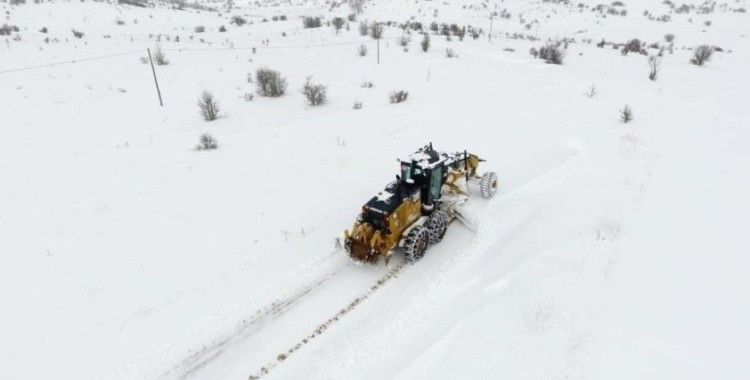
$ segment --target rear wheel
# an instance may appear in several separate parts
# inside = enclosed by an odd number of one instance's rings
[[[429,233],[426,227],[420,226],[416,226],[408,233],[404,241],[403,250],[406,259],[411,262],[417,261],[423,257],[429,243]]]
[[[492,198],[497,192],[498,186],[497,175],[493,172],[487,172],[481,177],[480,182],[480,188],[481,194],[483,198],[488,199]]]
[[[438,210],[433,213],[430,217],[425,224],[425,226],[428,230],[429,236],[429,240],[430,244],[435,244],[441,241],[446,233],[449,216],[444,210]]]

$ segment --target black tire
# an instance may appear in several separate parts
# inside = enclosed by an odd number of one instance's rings
[[[483,198],[488,199],[492,198],[497,192],[498,188],[498,183],[496,174],[493,172],[487,172],[481,177],[480,182],[480,188],[481,194]]]
[[[424,255],[428,245],[429,245],[429,233],[426,227],[420,226],[416,226],[408,233],[404,241],[403,248],[404,255],[408,261],[413,262],[421,259]]]
[[[429,234],[429,240],[430,244],[436,244],[442,240],[446,232],[449,218],[448,214],[442,210],[438,210],[433,213],[430,217],[425,224]]]

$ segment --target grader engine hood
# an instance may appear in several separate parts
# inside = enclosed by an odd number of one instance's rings
[[[345,238],[345,248],[351,257],[360,261],[373,262],[377,261],[380,256],[388,256],[393,248],[398,244],[401,232],[410,224],[420,216],[421,203],[419,199],[419,187],[401,182],[395,182],[388,185],[385,190],[369,200],[363,207],[359,219],[350,232],[347,231]]]

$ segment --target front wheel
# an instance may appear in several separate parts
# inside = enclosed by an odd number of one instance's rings
[[[429,242],[429,234],[427,229],[422,226],[416,226],[406,236],[403,247],[403,251],[408,261],[413,262],[421,259],[424,255]]]
[[[480,188],[481,194],[483,198],[488,199],[492,198],[497,192],[498,186],[498,182],[496,174],[493,172],[487,172],[481,177],[480,182]]]
[[[429,234],[429,240],[430,244],[436,244],[442,240],[446,232],[449,219],[448,215],[445,211],[441,210],[436,210],[430,217],[425,224],[425,226],[428,230]]]

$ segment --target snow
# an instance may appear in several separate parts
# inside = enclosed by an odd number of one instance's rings
[[[719,3],[711,14],[673,14],[670,22],[649,21],[642,13],[669,14],[669,7],[661,2],[626,0],[627,16],[599,17],[572,4],[512,1],[496,3],[513,17],[493,20],[494,37],[448,41],[433,35],[431,51],[423,53],[414,34],[408,53],[395,42],[401,30],[387,26],[376,65],[374,40],[359,36],[356,23],[336,34],[332,28],[302,29],[299,15],[345,16],[349,9],[310,1],[279,4],[236,3],[232,12],[140,8],[95,2],[0,3],[4,24],[18,25],[20,39],[0,35],[0,124],[5,142],[0,150],[0,244],[4,263],[0,268],[0,331],[4,378],[162,379],[244,379],[275,362],[266,378],[611,378],[744,378],[750,370],[743,353],[750,338],[747,265],[750,164],[746,107],[749,22],[744,1]],[[276,358],[367,291],[388,272],[383,267],[353,263],[334,244],[370,197],[399,173],[399,158],[430,142],[440,151],[471,151],[486,160],[479,169],[497,171],[501,190],[491,201],[474,198],[481,221],[476,233],[454,222],[444,240],[414,265],[409,265],[282,362]],[[488,11],[470,0],[400,2],[370,1],[360,19],[459,23],[489,29]],[[632,38],[661,43],[666,32],[676,34],[674,54],[665,53],[657,81],[648,81],[647,57],[594,46],[601,38],[620,43]],[[284,97],[243,99],[255,89],[246,76],[263,65],[283,73],[290,86]],[[573,38],[562,66],[544,64],[527,53],[548,38]],[[165,104],[159,108],[150,67],[139,60],[160,34],[170,65],[155,67]],[[319,107],[307,106],[299,90],[308,76],[328,87],[328,103]],[[198,116],[196,102],[205,88],[219,99],[222,117],[208,124]],[[703,68],[688,64],[690,48],[705,43],[722,47]],[[213,152],[193,149],[204,132],[215,136],[220,147]],[[407,102],[389,105],[388,94],[396,89],[410,92]],[[633,107],[634,121],[623,125],[617,117],[625,103]],[[243,14],[254,24],[237,27],[228,18]],[[536,36],[540,41],[507,38],[505,32]],[[355,54],[359,43],[369,46],[366,58]],[[388,268],[398,268],[402,259],[395,254]],[[459,57],[445,58],[446,47],[454,48]],[[83,39],[73,39],[72,28],[85,32]],[[283,13],[289,20],[261,22]],[[583,96],[593,84],[597,96]]]

